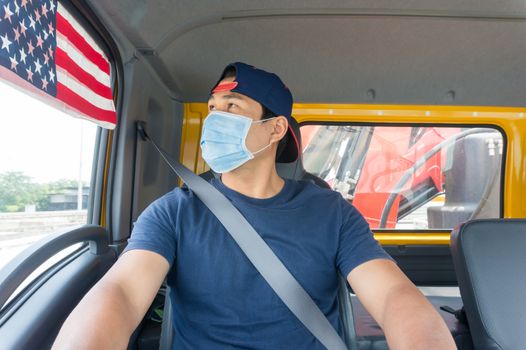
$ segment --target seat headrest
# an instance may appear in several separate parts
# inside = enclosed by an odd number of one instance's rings
[[[305,174],[302,158],[303,158],[302,151],[303,147],[302,143],[300,130],[299,125],[293,116],[289,122],[290,126],[296,136],[297,140],[300,150],[297,160],[293,162],[288,163],[284,163],[276,162],[276,168],[279,175],[284,178],[295,179],[303,179]]]

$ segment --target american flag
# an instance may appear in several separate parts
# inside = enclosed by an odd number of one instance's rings
[[[112,96],[110,69],[110,64],[104,52],[67,9],[56,0],[0,0],[0,79],[29,93],[74,116],[91,120],[106,128],[114,128],[116,123],[116,114]]]

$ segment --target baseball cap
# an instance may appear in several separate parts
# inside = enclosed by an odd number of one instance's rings
[[[284,138],[285,145],[283,150],[275,161],[282,163],[289,163],[297,160],[299,153],[299,146],[298,139],[291,127],[292,121],[292,110],[293,98],[291,93],[282,81],[277,75],[241,62],[235,62],[226,66],[220,78],[211,90],[211,94],[216,92],[229,91],[240,93],[253,99],[261,104],[278,116],[285,116],[288,120],[289,124],[289,128]],[[226,82],[220,83],[223,79],[227,70],[232,67],[235,71],[235,80],[231,82]]]

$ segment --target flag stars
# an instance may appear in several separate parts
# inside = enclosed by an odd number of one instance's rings
[[[43,48],[43,41],[41,37],[41,35],[37,35],[37,42],[36,46],[41,48],[42,50]]]
[[[42,88],[43,90],[47,90],[47,88],[48,82],[45,77],[42,77]]]
[[[42,16],[44,16],[47,20],[47,14],[48,10],[47,7],[47,3],[44,3],[41,8],[41,10]]]
[[[24,37],[26,37],[26,33],[27,27],[25,25],[25,19],[21,19],[23,20],[20,22],[19,21],[20,27],[20,33],[24,35]]]
[[[30,39],[27,44],[28,48],[28,53],[32,56],[34,56],[33,52],[34,50],[34,45],[33,47],[32,43],[31,39]]]
[[[9,21],[11,24],[11,17],[13,14],[10,9],[10,4],[8,4],[4,6],[4,13],[5,11],[4,19],[10,20]]]
[[[27,80],[33,82],[33,71],[32,73],[31,68],[27,68],[26,70],[27,76]]]
[[[13,57],[9,57],[11,64],[11,69],[15,71],[16,73],[17,69],[18,61],[16,61],[16,53]]]
[[[55,68],[55,53],[57,33],[55,23],[55,16],[57,12],[58,0],[0,0],[0,27],[5,23],[8,28],[0,28],[0,56],[4,56],[3,66],[10,71],[19,75],[29,83],[44,91],[55,91],[58,78]]]
[[[35,9],[34,11],[35,17],[35,21],[39,23],[40,23],[41,16],[38,10],[39,9]]]
[[[35,72],[40,73],[38,74],[42,75],[41,71],[42,65],[40,63],[38,57],[35,62]]]
[[[18,43],[19,43],[20,35],[20,33],[18,27],[14,27],[13,30],[15,38],[14,40]]]
[[[20,56],[20,61],[24,63],[24,64],[28,64],[26,62],[26,58],[27,56],[24,50],[24,48],[22,48],[19,50]]]
[[[30,25],[30,26],[33,30],[37,30],[36,29],[35,27],[36,23],[32,15],[29,15]]]
[[[9,47],[12,43],[8,38],[7,34],[6,32],[5,36],[0,36],[0,38],[2,41],[2,46],[0,50],[2,49],[6,49],[9,54]]]

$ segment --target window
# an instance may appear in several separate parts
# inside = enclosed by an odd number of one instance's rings
[[[334,190],[338,191],[362,213],[373,229],[450,229],[469,219],[501,217],[501,172],[503,148],[503,135],[495,129],[483,127],[384,126],[320,125],[305,125],[300,128],[304,146],[303,153],[305,169],[325,180]]]
[[[87,207],[90,181],[97,126],[91,122],[69,116],[5,84],[0,81],[0,98],[2,111],[0,118],[3,132],[0,141],[0,268],[6,264],[26,247],[49,234],[70,227],[87,223]]]
[[[0,22],[0,34],[2,41],[0,52],[0,118],[3,133],[0,139],[0,268],[31,243],[51,233],[87,223],[87,209],[92,166],[97,127],[92,121],[103,127],[111,129],[116,125],[116,114],[113,99],[111,66],[106,52],[100,44],[92,29],[85,26],[88,22],[77,20],[75,7],[68,2],[46,0],[19,5],[13,0],[9,0],[4,4],[5,19]]]

